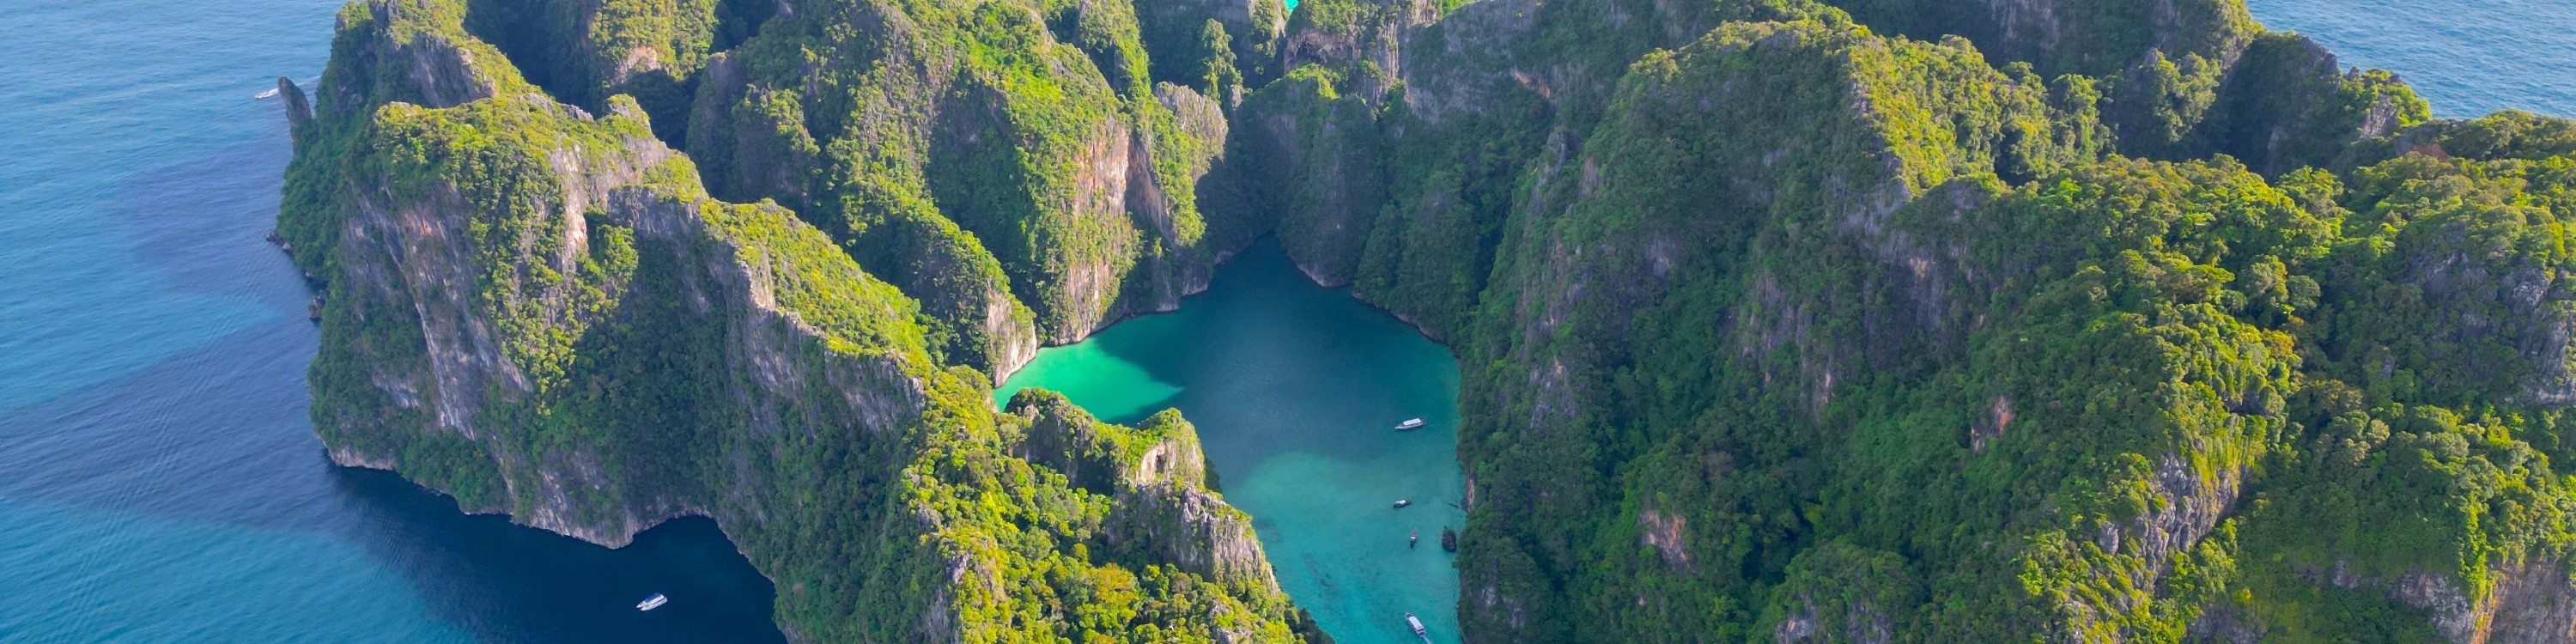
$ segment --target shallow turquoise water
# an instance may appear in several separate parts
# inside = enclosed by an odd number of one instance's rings
[[[996,392],[997,402],[1027,386],[1058,390],[1105,420],[1130,423],[1165,408],[1179,408],[1195,425],[1229,502],[1248,512],[1285,590],[1341,643],[1360,644],[1419,642],[1402,623],[1406,611],[1420,615],[1438,642],[1456,641],[1457,580],[1451,555],[1437,547],[1440,528],[1464,525],[1462,480],[1455,452],[1457,366],[1452,354],[1399,321],[1350,297],[1346,290],[1324,289],[1305,279],[1272,244],[1263,243],[1219,270],[1209,291],[1185,300],[1180,310],[1122,322],[1079,344],[1047,349]],[[1429,421],[1423,429],[1398,433],[1392,426],[1414,416]],[[1406,536],[1418,530],[1421,545],[1407,548]],[[1415,501],[1409,509],[1390,508],[1401,497]]]

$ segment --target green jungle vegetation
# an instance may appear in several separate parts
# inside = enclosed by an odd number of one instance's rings
[[[837,241],[773,202],[730,204],[707,196],[690,161],[662,146],[637,101],[614,95],[600,117],[548,98],[464,29],[460,5],[390,2],[349,7],[316,117],[297,124],[299,153],[279,229],[301,265],[323,279],[324,344],[313,368],[316,424],[338,459],[390,468],[457,497],[459,505],[614,544],[668,515],[715,515],[754,562],[779,584],[778,620],[795,638],[825,641],[1321,641],[1272,581],[1245,518],[1192,477],[1092,488],[1031,460],[1029,428],[1059,421],[991,409],[986,376],[936,362],[920,304],[861,269]],[[1195,435],[1175,417],[1099,431],[1139,446],[1171,440],[1195,454]],[[1188,553],[1249,548],[1249,562],[1222,569]],[[429,80],[386,78],[418,69],[454,75]],[[1194,501],[1209,517],[1171,510]],[[1161,535],[1216,534],[1195,542]]]
[[[1946,2],[1926,0],[1306,0],[1292,13],[1273,0],[705,0],[701,1],[361,0],[343,12],[331,64],[297,130],[278,234],[320,292],[314,418],[337,461],[393,468],[478,510],[612,544],[670,515],[713,515],[779,587],[778,620],[794,639],[817,641],[1323,641],[1274,585],[1241,512],[1225,507],[1197,462],[1196,430],[1170,412],[1131,428],[1099,423],[1050,392],[1027,392],[993,411],[987,388],[1033,352],[1202,289],[1212,264],[1270,234],[1308,275],[1397,314],[1458,351],[1470,522],[1458,558],[1466,639],[1491,642],[1704,641],[2551,641],[2568,633],[2576,483],[2550,465],[2576,451],[2561,429],[2576,398],[2576,253],[2576,122],[2516,112],[2447,122],[2387,71],[2347,69],[2305,37],[2264,30],[2237,0]]]

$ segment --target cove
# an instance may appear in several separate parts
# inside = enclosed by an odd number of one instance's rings
[[[1276,244],[1265,239],[1217,271],[1208,291],[1186,300],[1178,311],[1126,320],[1073,345],[1046,349],[995,391],[997,406],[1024,387],[1056,390],[1105,421],[1131,424],[1164,408],[1177,408],[1194,424],[1226,500],[1249,514],[1282,586],[1338,643],[1363,644],[1419,642],[1402,621],[1408,611],[1422,618],[1436,642],[1457,641],[1457,581],[1452,555],[1438,547],[1442,527],[1464,527],[1462,475],[1455,453],[1459,372],[1454,356],[1404,323],[1338,290],[1317,286],[1297,271]],[[1425,428],[1399,433],[1393,426],[1416,416],[1429,422]],[[1422,542],[1408,549],[1406,536],[1417,530]],[[1407,497],[1414,505],[1394,510],[1392,502]]]

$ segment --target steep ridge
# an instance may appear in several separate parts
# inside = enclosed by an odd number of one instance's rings
[[[1149,77],[1137,15],[1127,3],[995,3],[969,7],[927,3],[867,2],[788,11],[737,50],[714,57],[692,114],[690,150],[707,164],[715,194],[738,199],[776,198],[844,241],[858,260],[924,299],[942,354],[1001,378],[1033,356],[1036,344],[1071,342],[1128,314],[1173,308],[1180,296],[1204,289],[1213,263],[1254,236],[1202,211],[1198,190],[1226,133],[1222,110],[1202,93],[1219,87],[1156,82]],[[1231,9],[1218,4],[1201,9],[1215,25],[1230,20],[1252,33],[1271,3]],[[1174,9],[1157,14],[1158,24],[1189,20]]]
[[[2013,638],[2162,641],[2223,636],[2394,638],[2415,618],[2457,641],[2564,636],[2567,622],[2495,615],[2503,604],[2554,616],[2553,603],[2460,589],[2529,576],[2519,564],[2459,566],[2445,592],[2371,593],[2415,582],[2324,579],[2368,533],[2363,517],[2261,514],[2278,490],[2255,479],[2312,458],[2305,398],[2331,332],[2314,320],[2362,293],[2425,292],[2418,265],[2336,269],[2354,282],[2327,285],[2321,258],[2386,243],[2341,236],[2364,201],[2345,200],[2336,173],[2372,176],[2380,159],[2423,147],[2402,129],[2426,121],[2424,104],[2384,72],[2344,72],[2310,42],[2253,27],[2233,4],[2196,10],[2221,19],[2152,22],[2085,17],[2153,37],[2073,40],[2149,64],[2082,67],[2049,50],[2001,44],[2020,63],[1991,68],[1964,38],[1929,47],[1880,37],[1829,8],[1791,3],[1491,2],[1425,21],[1417,4],[1357,5],[1357,18],[1289,36],[1326,53],[1246,103],[1242,161],[1288,163],[1273,191],[1282,242],[1319,281],[1353,280],[1360,294],[1460,346],[1468,371],[1461,450],[1472,480],[1461,615],[1475,639],[1494,641],[1774,639],[1973,641]],[[2506,472],[2532,491],[2507,545],[2487,546],[2474,495],[2411,515],[2451,529],[2407,552],[2461,552],[2472,561],[2558,560],[2564,498],[2547,476]],[[2475,330],[2542,310],[2539,272],[2504,287],[2499,267],[2478,271],[2475,312],[2409,323]],[[2556,363],[2546,323],[2464,343],[2495,353],[2384,365],[2379,382],[2456,361]],[[2272,535],[2357,534],[2300,565]],[[2551,420],[2502,421],[2517,444],[2556,443]],[[1797,29],[1715,26],[1720,42],[1680,46],[1705,23],[1781,19]],[[1800,59],[1754,55],[1821,41],[1855,43]],[[2381,384],[2361,407],[2426,403]],[[2344,483],[2335,494],[2391,500],[2411,493]],[[2547,406],[2493,411],[2505,418],[2556,418]],[[2119,158],[2197,159],[2220,151],[2243,157],[2160,165]],[[2363,325],[2407,335],[2418,327],[2380,317]],[[2517,387],[2525,376],[2474,367]],[[1692,59],[1729,73],[1692,74]]]
[[[1816,482],[1776,455],[1736,454],[1730,443],[1820,439],[1836,424],[1828,409],[1862,372],[1893,377],[1915,360],[1961,346],[1963,299],[1973,299],[1958,245],[1899,225],[1897,220],[1984,199],[1978,185],[1945,186],[1951,179],[2070,153],[2068,142],[2039,136],[2005,147],[2007,127],[2050,120],[2044,89],[1985,68],[1965,49],[1875,39],[1847,23],[1733,23],[1674,53],[1649,55],[1629,74],[1590,140],[1534,171],[1528,205],[1509,230],[1468,356],[1518,366],[1470,381],[1470,405],[1489,405],[1498,425],[1461,448],[1491,455],[1500,468],[1549,474],[1525,479],[1476,476],[1476,508],[1545,525],[1588,526],[1655,546],[1656,561],[1591,560],[1574,529],[1513,545],[1467,574],[1500,586],[1538,583],[1512,561],[1607,572],[1594,592],[1645,600],[1627,616],[1677,633],[1708,632],[1752,615],[1717,615],[1644,589],[1675,582],[1704,593],[1747,585],[1758,560],[1714,559],[1713,553],[1754,553],[1787,545],[1787,526],[1726,536],[1690,529],[1689,522],[1774,513],[1787,494],[1706,495],[1726,470],[1763,471],[1778,494]],[[1542,607],[1498,597],[1476,607],[1501,624],[1547,625]],[[1629,390],[1631,378],[1654,378],[1655,389]],[[1720,508],[1718,517],[1693,516],[1683,508]],[[1684,431],[1721,422],[1725,434]],[[1922,128],[1924,123],[1956,123],[1965,131]],[[1761,392],[1756,400],[1737,400],[1728,390]],[[1918,196],[1937,190],[1928,204],[1906,208]]]
[[[2261,29],[2235,0],[2129,3],[1871,0],[1306,0],[1292,15],[1270,1],[820,0],[654,3],[374,0],[353,5],[298,142],[279,233],[324,291],[314,417],[339,462],[393,468],[481,510],[608,544],[679,513],[713,515],[780,585],[780,621],[799,639],[843,641],[1316,637],[1273,584],[1247,519],[1206,488],[1193,427],[1168,413],[1131,428],[1100,424],[1056,395],[1030,391],[995,413],[978,392],[1035,353],[1205,288],[1210,268],[1261,235],[1275,235],[1305,274],[1391,311],[1459,350],[1470,523],[1458,558],[1469,641],[2576,641],[2573,497],[2549,463],[2571,454],[2559,422],[2576,394],[2565,218],[2576,213],[2576,124],[2515,113],[2444,123],[2390,73],[2344,69],[2314,42]]]
[[[1112,495],[1031,461],[1061,458],[1025,437],[1059,419],[992,411],[982,374],[933,362],[912,299],[868,275],[827,237],[775,204],[727,204],[706,196],[689,161],[656,141],[641,107],[619,96],[599,118],[545,97],[461,28],[459,6],[396,0],[352,5],[342,16],[339,60],[325,78],[321,115],[298,123],[297,193],[281,215],[281,228],[333,243],[297,245],[297,260],[327,285],[319,316],[327,339],[314,366],[315,418],[336,463],[392,469],[453,495],[468,511],[508,513],[519,522],[612,546],[671,516],[713,516],[779,588],[777,615],[792,638],[825,641],[1005,641],[1092,636],[1199,641],[1294,641],[1296,614],[1272,580],[1245,518],[1193,478],[1149,470],[1108,472]],[[383,96],[460,97],[457,87],[479,87],[474,99],[443,107],[388,101]],[[1188,426],[1174,417],[1152,424],[1140,431],[1187,438]],[[1194,440],[1161,447],[1160,459],[1196,459]],[[387,80],[382,70],[430,71]]]

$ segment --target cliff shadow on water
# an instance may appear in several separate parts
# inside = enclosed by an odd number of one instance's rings
[[[618,641],[787,642],[771,617],[775,589],[712,520],[697,516],[679,517],[638,533],[627,546],[612,549],[510,522],[506,516],[459,514],[452,499],[430,492],[390,472],[360,468],[333,467],[328,482],[345,503],[370,518],[356,543],[412,579],[432,612],[480,637],[520,641]],[[637,612],[635,603],[658,592],[671,602],[651,612]]]
[[[1439,544],[1442,528],[1464,526],[1462,478],[1454,455],[1458,366],[1449,350],[1341,289],[1321,288],[1296,269],[1275,241],[1264,239],[1217,270],[1209,290],[1184,300],[1179,310],[1122,321],[1077,344],[1048,348],[994,392],[998,403],[1027,388],[1055,389],[1109,422],[1134,423],[1164,409],[1177,409],[1197,427],[1218,488],[1230,503],[1248,512],[1284,588],[1338,642],[1415,642],[1402,617],[1409,612],[1422,618],[1438,642],[1455,639],[1456,574]],[[1412,417],[1427,421],[1423,429],[1400,432],[1393,427]],[[1399,498],[1412,501],[1408,508],[1390,507]]]

